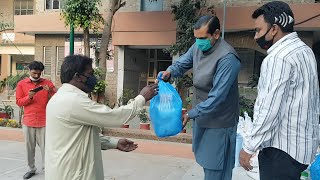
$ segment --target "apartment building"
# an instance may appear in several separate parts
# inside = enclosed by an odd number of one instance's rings
[[[147,84],[153,83],[158,72],[167,68],[179,56],[173,57],[161,50],[168,47],[176,42],[176,23],[172,21],[173,17],[170,11],[171,5],[180,1],[178,0],[159,0],[151,2],[148,0],[127,0],[126,5],[117,12],[114,18],[112,28],[112,45],[111,47],[114,51],[114,56],[107,64],[107,98],[111,104],[115,103],[122,94],[124,89],[132,89],[137,93],[141,88]],[[59,86],[60,82],[60,67],[65,56],[69,54],[69,28],[65,26],[63,21],[60,16],[60,12],[63,7],[63,0],[0,0],[0,12],[4,12],[8,15],[6,19],[11,19],[14,24],[14,30],[9,30],[5,32],[15,34],[15,44],[22,52],[15,54],[11,52],[2,53],[3,42],[0,47],[0,54],[5,57],[1,59],[1,65],[7,62],[4,66],[13,68],[17,58],[22,56],[43,61],[45,65],[44,76],[49,78]],[[253,39],[254,33],[245,31],[253,28],[253,23],[250,15],[256,8],[266,1],[262,0],[228,0],[226,11],[226,31],[225,38],[229,43],[235,47],[242,59],[242,67],[239,77],[239,82],[244,85],[248,83],[249,77],[255,74],[259,73],[259,67],[266,53],[257,46]],[[320,3],[316,0],[288,0],[295,14],[296,22],[301,22],[320,13]],[[320,22],[318,17],[295,27],[301,38],[310,46],[320,40]],[[208,4],[214,4],[216,8],[216,12],[221,21],[223,20],[223,0],[207,0]],[[75,49],[76,53],[83,53],[82,32],[76,29],[76,36]],[[92,33],[91,42],[99,44],[99,39]],[[106,9],[106,1],[103,2],[100,8],[102,14]],[[23,51],[21,47],[33,47],[33,51],[27,52],[27,50]],[[20,39],[30,37],[29,45],[26,40],[20,41]],[[91,56],[94,57],[94,50],[91,50]],[[28,58],[23,59],[26,63]],[[3,8],[5,3],[7,8]],[[9,63],[8,58],[12,60]]]

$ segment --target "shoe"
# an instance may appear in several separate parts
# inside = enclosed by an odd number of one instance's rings
[[[35,175],[35,172],[27,172],[23,177],[23,179],[29,179]]]

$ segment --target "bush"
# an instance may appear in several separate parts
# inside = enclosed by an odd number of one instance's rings
[[[126,105],[129,101],[131,99],[135,98],[136,95],[135,94],[134,90],[130,89],[125,89],[123,90],[123,94],[118,100],[118,104],[119,106],[124,105]]]
[[[247,112],[249,116],[253,119],[253,118],[254,102],[250,99],[245,98],[244,96],[240,96],[239,98],[240,112],[240,116],[244,117],[244,112]]]
[[[19,81],[29,76],[27,73],[21,73],[19,74],[18,74],[14,76],[10,75],[7,79],[8,86],[12,89],[15,89]]]
[[[17,128],[21,128],[22,127],[19,123],[19,122],[13,119],[6,119],[0,118],[0,126],[7,127]]]

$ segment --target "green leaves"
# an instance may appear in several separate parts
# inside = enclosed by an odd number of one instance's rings
[[[147,111],[144,107],[139,113],[137,116],[139,117],[141,123],[148,123],[150,121],[147,114]]]
[[[254,105],[254,101],[253,101],[250,99],[243,97],[245,96],[240,96],[239,99],[240,112],[240,116],[243,116],[244,118],[244,112],[247,112],[248,114],[251,118],[253,117]]]
[[[193,26],[196,22],[198,18],[205,14],[215,14],[214,10],[214,6],[207,6],[206,4],[206,0],[181,0],[179,4],[177,5],[173,5],[171,6],[172,12],[174,15],[174,19],[177,23],[177,39],[176,44],[173,45],[166,49],[165,51],[170,53],[171,55],[175,55],[179,53],[184,54],[192,45],[194,43]]]
[[[98,31],[101,25],[104,21],[103,18],[99,12],[99,8],[98,8],[101,4],[101,0],[66,0],[65,4],[64,5],[65,9],[62,10],[62,12],[61,16],[64,18],[66,27],[67,25],[73,24],[75,28],[81,28],[83,29],[88,28],[96,32]]]
[[[98,68],[95,68],[94,70],[94,74],[96,77],[96,78],[100,79],[95,86],[93,90],[93,93],[98,94],[98,93],[102,93],[104,92],[107,85],[104,79],[103,81],[101,77],[102,73],[102,70]]]

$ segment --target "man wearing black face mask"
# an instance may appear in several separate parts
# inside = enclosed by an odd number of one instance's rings
[[[52,82],[46,79],[41,78],[41,74],[44,69],[44,65],[40,62],[34,61],[29,64],[29,70],[30,77],[20,81],[17,85],[16,92],[16,101],[17,105],[24,108],[23,125],[23,130],[25,138],[26,148],[27,153],[28,172],[24,175],[23,179],[28,179],[35,175],[35,171],[37,170],[35,166],[35,148],[37,143],[40,148],[42,156],[42,164],[44,169],[45,145],[45,137],[46,115],[46,106],[50,98],[56,91],[54,86]]]
[[[249,162],[252,155],[259,149],[261,150],[258,157],[259,161],[260,177],[261,180],[299,180],[302,171],[304,171],[313,160],[319,143],[318,137],[319,131],[318,127],[319,117],[319,87],[317,73],[317,66],[314,54],[310,48],[299,38],[296,32],[293,32],[294,20],[294,15],[288,4],[280,1],[274,1],[264,5],[255,11],[252,16],[255,21],[256,34],[255,39],[261,48],[266,49],[268,54],[261,66],[261,72],[258,87],[258,95],[255,104],[254,110],[253,127],[248,138],[244,142],[243,148],[240,154],[240,164],[247,170],[253,169]]]
[[[130,120],[138,114],[148,100],[157,94],[157,84],[143,88],[139,95],[131,101],[128,105],[120,107],[116,109],[112,109],[105,105],[96,103],[88,97],[88,93],[92,92],[93,88],[98,80],[93,76],[92,59],[84,56],[74,55],[66,57],[61,67],[61,81],[63,85],[56,94],[52,97],[47,106],[47,120],[46,143],[46,167],[45,180],[103,180],[104,176],[101,151],[104,147],[99,138],[100,127],[119,127]],[[129,141],[121,142],[110,139],[110,142],[115,148],[117,145],[119,150],[129,151],[136,148],[136,145]],[[124,145],[130,147],[129,149],[119,148],[120,143],[120,147]]]

